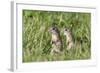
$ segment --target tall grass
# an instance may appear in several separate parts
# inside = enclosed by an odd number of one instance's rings
[[[56,61],[63,60],[77,60],[90,59],[91,57],[91,26],[91,15],[90,13],[86,13],[70,12],[59,12],[47,11],[43,11],[27,10],[23,10],[23,31],[22,29],[23,35],[23,62],[27,62],[42,61]],[[71,29],[72,31],[75,45],[75,49],[67,50],[65,50],[66,46],[65,45],[65,37],[63,36],[63,32],[61,32],[61,36],[63,41],[64,47],[64,51],[62,55],[53,55],[55,56],[50,55],[51,47],[51,36],[48,31],[48,30],[52,25],[52,23],[56,23],[57,24],[56,26],[61,30],[66,27]]]

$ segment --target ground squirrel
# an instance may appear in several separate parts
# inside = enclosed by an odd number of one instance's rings
[[[54,26],[50,28],[49,31],[51,34],[51,43],[52,45],[51,54],[57,53],[61,53],[62,49],[62,41],[60,36],[60,32],[58,28]]]
[[[72,47],[73,49],[74,43],[72,33],[70,29],[66,28],[64,30],[64,35],[66,36],[66,40],[67,50],[71,49]]]

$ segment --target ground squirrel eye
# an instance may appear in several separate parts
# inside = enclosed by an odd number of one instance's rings
[[[64,30],[67,31],[67,29]]]
[[[53,30],[55,30],[54,26],[52,29]]]

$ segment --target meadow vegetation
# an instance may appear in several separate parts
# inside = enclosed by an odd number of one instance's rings
[[[23,10],[23,28],[22,32],[23,32],[22,38],[23,38],[22,44],[23,42],[22,48],[23,46],[23,62],[31,62],[48,61],[55,61],[72,60],[79,60],[90,59],[91,57],[91,15],[90,13],[68,12],[59,12],[47,11],[43,11],[27,10]],[[51,47],[51,36],[48,30],[52,25],[54,23],[56,23],[56,25],[59,29],[61,32],[61,36],[62,38],[64,51],[63,54],[59,55],[50,55]],[[70,50],[66,50],[65,42],[65,38],[63,34],[62,29],[66,27],[69,28],[70,28],[72,32],[74,40],[75,48]]]

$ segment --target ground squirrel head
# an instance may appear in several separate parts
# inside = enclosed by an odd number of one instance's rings
[[[67,35],[71,33],[71,30],[68,28],[64,28],[64,35]]]
[[[52,26],[49,30],[50,33],[55,34],[59,34],[60,33],[59,29],[55,26]]]

